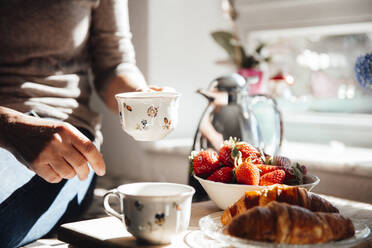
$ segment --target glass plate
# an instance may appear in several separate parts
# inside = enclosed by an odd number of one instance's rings
[[[362,242],[368,237],[370,233],[370,229],[364,224],[357,220],[352,220],[355,228],[355,235],[351,238],[339,241],[329,242],[324,244],[302,245],[296,245],[280,244],[265,242],[249,240],[233,237],[227,234],[224,228],[220,222],[220,218],[224,211],[220,211],[206,216],[200,219],[199,224],[201,231],[206,235],[211,238],[225,243],[231,246],[242,247],[274,247],[293,248],[300,247],[298,248],[331,247],[349,247],[358,244]]]

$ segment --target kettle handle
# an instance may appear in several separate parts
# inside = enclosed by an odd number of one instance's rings
[[[282,116],[281,112],[278,108],[276,100],[270,96],[263,94],[253,94],[255,95],[251,95],[252,99],[250,106],[252,106],[258,103],[259,102],[267,102],[271,104],[275,112],[275,114],[279,122],[279,143],[278,143],[274,153],[276,153],[271,155],[277,155],[282,145],[283,139],[283,127]]]

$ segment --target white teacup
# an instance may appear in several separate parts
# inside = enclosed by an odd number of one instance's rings
[[[181,184],[152,182],[154,183],[135,183],[122,185],[113,190],[109,191],[104,197],[103,202],[104,207],[107,214],[114,216],[121,220],[126,226],[128,231],[139,240],[143,240],[153,244],[163,244],[170,243],[177,234],[184,231],[188,228],[191,212],[191,207],[192,197],[195,192],[194,188],[190,186]],[[121,213],[117,212],[109,206],[109,196],[114,196],[120,199]]]
[[[171,132],[176,127],[178,119],[178,109],[180,94],[175,92],[131,92],[129,93],[122,93],[115,96],[117,100],[120,114],[120,119],[123,130],[133,137],[135,140],[144,141],[150,141],[159,140],[163,138]]]

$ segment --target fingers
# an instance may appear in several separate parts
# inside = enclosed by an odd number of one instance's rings
[[[58,182],[64,178],[67,179],[71,179],[77,175],[80,180],[84,180],[88,178],[89,172],[88,162],[84,156],[72,146],[68,145],[69,146],[60,146],[59,148],[63,152],[57,153],[51,146],[44,151],[42,161],[37,161],[38,163],[33,164],[32,168],[36,173],[47,181],[53,183]],[[40,165],[40,163],[45,163],[45,161],[49,161],[48,164],[44,164]]]
[[[62,179],[62,177],[55,172],[49,164],[44,164],[44,165],[32,167],[33,171],[45,180],[50,183],[57,183],[61,181]]]
[[[149,85],[150,90],[155,91],[162,91],[163,88],[159,86],[155,85]]]
[[[79,179],[81,180],[85,180],[88,176],[89,174],[89,170],[88,163],[85,157],[78,151],[72,146],[70,146],[70,149],[63,156],[63,157],[73,171],[75,172],[74,177],[77,173]]]
[[[174,88],[165,86],[166,87],[162,87],[155,85],[148,85],[150,86],[146,87],[139,88],[135,91],[140,92],[176,92],[176,90]]]
[[[89,171],[88,161],[93,169],[98,175],[105,175],[105,164],[102,155],[88,138],[71,125],[65,123],[56,127],[57,132],[52,137],[49,143],[44,148],[37,158],[30,164],[30,168],[47,181],[53,183],[59,182],[63,178],[70,179],[77,175],[80,180],[84,180],[88,177],[90,170]]]
[[[166,86],[165,87],[161,87],[150,85],[149,87],[154,90],[156,91],[167,92],[177,92],[174,88]]]
[[[147,87],[139,87],[141,88],[137,88],[136,91],[137,92],[151,92],[152,91],[151,88]]]
[[[90,164],[92,168],[97,174],[101,176],[105,174],[105,165],[102,154],[98,151],[94,144],[85,136],[75,129],[76,130],[70,130],[74,133],[71,136],[71,145],[85,157],[86,159]]]
[[[145,87],[137,88],[136,91],[139,92],[157,92],[162,91],[162,88],[157,86],[147,86],[149,87]]]
[[[49,164],[52,169],[61,177],[64,178],[69,179],[73,178],[76,174],[75,170],[72,167],[63,157],[57,157],[54,161]],[[89,174],[89,170],[88,168],[88,172]],[[87,177],[83,178],[86,179],[86,178]]]

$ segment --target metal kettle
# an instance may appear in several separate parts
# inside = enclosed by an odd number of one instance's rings
[[[281,114],[274,99],[266,95],[259,94],[253,95],[249,95],[249,86],[258,82],[258,77],[252,77],[244,78],[240,74],[234,73],[217,78],[211,82],[207,90],[198,88],[197,92],[207,98],[209,102],[201,118],[195,135],[192,150],[198,150],[211,148],[217,151],[222,145],[224,140],[234,137],[251,144],[268,154],[273,155],[278,155],[283,139],[283,131]],[[259,113],[265,110],[264,113]]]

